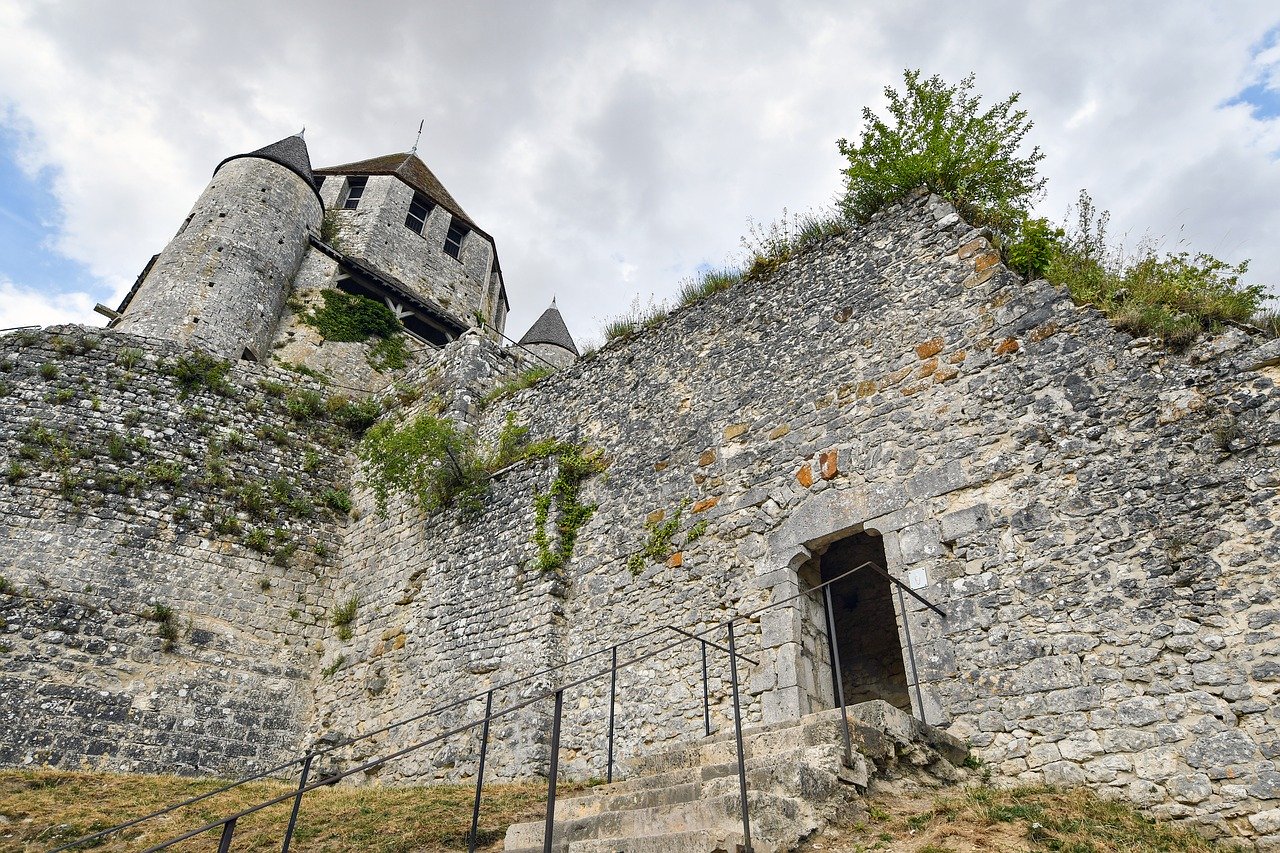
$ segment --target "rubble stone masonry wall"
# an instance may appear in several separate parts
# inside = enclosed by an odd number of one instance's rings
[[[1112,330],[1105,318],[1043,282],[1026,283],[1005,268],[987,238],[934,196],[917,195],[864,225],[805,249],[762,280],[735,285],[516,394],[485,404],[484,393],[519,372],[514,360],[482,338],[467,335],[417,370],[427,394],[395,417],[430,408],[476,425],[482,440],[494,441],[510,414],[536,439],[555,438],[602,454],[606,470],[584,480],[581,499],[596,506],[562,569],[538,572],[536,526],[559,471],[556,458],[524,461],[496,476],[486,511],[470,519],[450,509],[428,517],[395,496],[384,514],[357,488],[353,518],[284,519],[307,543],[334,541],[325,558],[278,567],[228,534],[199,533],[171,520],[177,496],[69,508],[57,465],[0,485],[0,571],[26,594],[3,596],[6,692],[20,697],[2,762],[94,754],[96,732],[150,732],[128,756],[204,748],[203,771],[230,755],[220,736],[257,745],[267,720],[290,720],[274,744],[332,740],[426,714],[341,756],[350,762],[431,737],[480,714],[483,697],[434,715],[426,712],[515,678],[528,678],[493,699],[502,708],[552,684],[540,671],[603,649],[558,678],[585,676],[605,666],[615,644],[622,662],[680,638],[671,627],[708,633],[710,724],[721,730],[732,718],[724,621],[813,588],[826,547],[855,532],[879,537],[890,574],[946,612],[945,619],[908,597],[893,598],[895,623],[875,653],[912,638],[915,666],[904,660],[913,712],[969,741],[999,779],[1090,786],[1251,844],[1280,844],[1279,604],[1276,599],[1280,344],[1233,328],[1176,355]],[[221,443],[284,423],[297,442],[288,450],[260,438],[245,463],[260,476],[305,479],[307,449],[320,453],[313,477],[343,478],[341,444],[328,449],[256,381],[272,372],[240,364],[232,373],[237,396],[181,399],[163,367],[178,351],[150,350],[116,397],[118,338],[63,361],[48,335],[21,347],[1,337],[9,394],[0,410],[1,464],[21,463],[37,417],[79,434],[96,429],[152,436],[150,448],[206,448],[190,410],[198,402]],[[810,594],[736,624],[747,722],[785,721],[832,704],[831,665],[821,602]],[[702,734],[701,646],[686,642],[624,669],[617,680],[616,752],[620,763]],[[566,691],[561,766],[574,775],[604,776],[610,681],[603,676]],[[493,780],[546,773],[549,700],[495,723],[488,773]],[[476,772],[477,730],[379,769],[382,780],[466,779]],[[156,599],[193,618],[192,636],[167,653],[141,613]],[[76,708],[75,740],[57,741],[45,702]],[[328,613],[355,598],[349,638],[336,637]],[[181,684],[221,683],[224,696],[193,701]],[[74,400],[41,372],[45,362],[64,364]],[[543,531],[554,542],[559,518],[554,501]],[[122,420],[131,406],[144,411],[132,428]],[[163,720],[136,723],[144,705]]]
[[[0,765],[84,767],[138,771],[238,775],[296,754],[310,715],[317,649],[331,635],[329,590],[344,520],[326,505],[325,493],[346,492],[346,435],[298,404],[301,392],[321,393],[312,380],[247,362],[204,361],[180,345],[77,326],[0,336],[0,696]]]

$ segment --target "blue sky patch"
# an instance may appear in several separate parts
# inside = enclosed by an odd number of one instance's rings
[[[84,265],[60,254],[53,247],[62,217],[61,206],[47,188],[50,175],[45,172],[33,180],[18,166],[15,155],[19,138],[11,131],[0,126],[0,278],[6,278],[19,285],[52,295],[71,291],[102,292],[103,286]]]
[[[1260,67],[1252,83],[1223,104],[1227,106],[1243,104],[1250,106],[1252,117],[1257,120],[1267,120],[1280,117],[1280,60]],[[1269,29],[1250,49],[1250,56],[1256,60],[1265,52],[1270,51],[1280,45],[1280,24]]]

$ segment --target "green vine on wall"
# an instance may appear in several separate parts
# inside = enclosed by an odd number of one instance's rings
[[[556,456],[558,465],[556,476],[547,492],[538,494],[534,498],[535,520],[534,543],[537,548],[535,567],[542,572],[561,569],[571,557],[578,534],[597,509],[596,505],[582,502],[580,498],[584,481],[605,468],[599,451],[586,451],[581,447],[560,442],[547,454]],[[553,502],[556,510],[555,539],[554,544],[547,532]]]

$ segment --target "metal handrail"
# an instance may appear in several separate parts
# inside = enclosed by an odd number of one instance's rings
[[[318,751],[310,751],[303,756],[215,790],[54,848],[50,853],[59,853],[103,838],[302,762],[299,787],[146,849],[145,853],[153,853],[222,826],[223,830],[219,851],[228,850],[237,820],[292,798],[294,803],[282,849],[287,853],[303,795],[320,787],[329,786],[349,776],[380,767],[403,756],[453,736],[483,726],[483,731],[471,836],[474,847],[490,722],[552,697],[556,698],[552,744],[558,744],[563,692],[608,674],[611,678],[610,697],[608,777],[612,781],[614,707],[617,672],[694,640],[701,644],[704,687],[704,722],[710,735],[706,658],[707,645],[726,652],[729,656],[746,851],[751,851],[737,663],[739,657],[756,666],[759,662],[736,651],[734,624],[755,620],[761,613],[820,591],[824,594],[830,641],[835,644],[829,586],[869,566],[896,585],[901,600],[902,589],[945,618],[946,613],[910,589],[873,562],[867,561],[825,582],[697,632],[690,632],[672,625],[662,625],[623,641],[632,643],[669,629],[681,636],[660,647],[618,663],[618,643],[589,652],[557,666],[526,675]],[[315,782],[307,781],[313,759],[404,725],[481,698],[486,700],[485,716]],[[611,666],[544,691],[496,711],[492,711],[493,692],[560,670],[607,652],[611,653]],[[550,851],[555,799],[557,751],[553,749],[552,770],[549,780],[546,849]],[[846,757],[850,751],[848,721],[842,689],[837,697],[843,718]],[[720,629],[728,629],[728,647],[705,638]],[[911,660],[919,703],[919,680],[912,651]],[[838,650],[833,658],[833,665],[839,673]]]

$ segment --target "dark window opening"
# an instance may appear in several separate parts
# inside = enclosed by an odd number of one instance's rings
[[[326,177],[325,175],[313,175],[315,182],[316,189],[319,190],[322,188]]]
[[[834,647],[839,651],[845,703],[850,704],[880,699],[910,714],[912,710],[891,582],[868,566],[831,585],[832,615],[835,626]],[[882,537],[865,532],[853,535],[832,544],[820,558],[820,572],[823,583],[867,562],[885,568],[885,554]]]
[[[249,347],[244,347],[242,354],[241,359],[248,361],[257,362],[258,360],[256,355]]]
[[[434,206],[427,198],[419,193],[414,193],[405,222],[406,227],[418,234],[424,234],[425,224]]]
[[[341,209],[356,209],[365,190],[368,178],[364,176],[353,176],[347,178],[346,185],[342,201],[340,205]]]
[[[444,246],[445,253],[456,259],[460,258],[462,244],[469,230],[455,218],[451,220]]]

